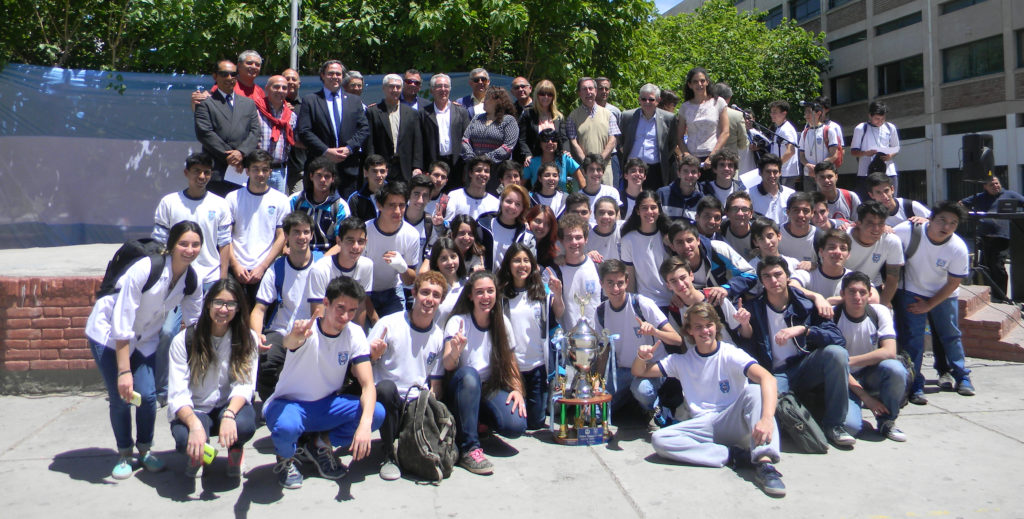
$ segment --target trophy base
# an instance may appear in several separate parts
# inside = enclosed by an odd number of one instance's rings
[[[561,397],[555,399],[555,404],[561,419],[554,435],[555,442],[562,445],[579,446],[604,444],[611,439],[609,412],[610,403],[612,395],[603,391],[588,398],[575,398]]]

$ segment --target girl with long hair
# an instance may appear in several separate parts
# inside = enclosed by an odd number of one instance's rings
[[[558,246],[558,223],[555,212],[550,207],[543,205],[535,205],[526,212],[525,219],[536,239],[536,257],[539,264],[545,267],[550,267],[556,265],[556,259],[559,253]]]
[[[432,247],[428,270],[439,272],[444,276],[449,288],[445,297],[438,307],[435,317],[435,321],[439,326],[443,327],[451,313],[462,290],[467,274],[467,270],[462,255],[453,239],[444,237],[437,240]]]
[[[663,237],[671,222],[664,212],[656,194],[649,190],[643,190],[637,197],[633,212],[620,229],[621,241],[621,260],[626,263],[629,273],[630,290],[649,297],[660,307],[666,307],[670,304],[671,294],[660,280],[658,270],[666,255]]]
[[[456,421],[456,440],[460,453],[459,465],[476,474],[493,474],[493,466],[485,457],[478,438],[478,426],[481,421],[489,425],[500,434],[509,438],[516,438],[525,431],[527,414],[523,394],[523,387],[513,348],[509,319],[504,315],[502,299],[494,275],[488,271],[477,271],[471,275],[445,327],[444,366],[451,376],[446,393]]]
[[[255,413],[251,404],[255,383],[258,359],[257,348],[258,341],[249,325],[249,311],[243,288],[237,281],[229,277],[218,281],[208,290],[197,324],[177,334],[170,346],[168,413],[177,451],[187,455],[186,476],[201,478],[203,471],[203,449],[209,438],[216,435],[228,454],[227,475],[232,478],[240,478],[244,444],[251,439],[255,431]]]
[[[180,304],[186,324],[195,322],[201,303],[202,292],[191,264],[199,255],[203,240],[201,228],[195,222],[183,221],[172,226],[168,234],[166,252],[160,257],[143,257],[130,266],[118,280],[115,293],[102,296],[96,301],[86,325],[86,336],[108,392],[109,415],[117,446],[119,458],[111,473],[112,478],[120,480],[130,478],[134,471],[131,457],[133,446],[138,449],[139,463],[150,472],[163,471],[164,463],[150,452],[153,437],[157,404],[154,374],[160,330],[169,312]],[[136,437],[132,439],[132,405],[138,405],[135,415]],[[148,282],[159,271],[154,283]]]

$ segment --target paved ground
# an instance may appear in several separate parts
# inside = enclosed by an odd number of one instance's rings
[[[273,454],[267,430],[262,427],[246,450],[248,471],[239,482],[223,477],[224,460],[221,456],[200,482],[182,477],[183,458],[174,452],[164,409],[158,414],[155,450],[168,462],[168,471],[156,475],[138,471],[132,479],[116,483],[108,477],[115,455],[103,394],[90,394],[41,397],[0,397],[0,508],[4,517],[91,517],[115,514],[149,518],[197,516],[278,517],[287,512],[313,516],[444,517],[495,516],[546,517],[753,517],[1024,517],[1020,470],[1024,462],[1024,397],[1020,389],[1024,365],[969,359],[980,394],[970,399],[951,393],[930,394],[930,406],[907,406],[899,422],[911,440],[901,445],[868,433],[851,452],[832,449],[827,455],[805,455],[786,452],[779,466],[790,494],[783,499],[768,498],[757,489],[748,470],[698,468],[667,463],[653,455],[645,432],[635,425],[622,427],[616,445],[593,447],[568,447],[552,444],[547,433],[512,440],[488,439],[484,445],[496,466],[495,476],[480,477],[459,469],[440,486],[423,486],[408,480],[385,482],[376,476],[380,448],[374,447],[374,460],[354,463],[348,476],[337,483],[310,476],[300,490],[282,492],[272,472]]]

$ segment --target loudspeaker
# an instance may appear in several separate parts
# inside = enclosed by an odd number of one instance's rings
[[[962,171],[964,180],[986,181],[991,175],[994,168],[993,137],[989,134],[965,134],[962,138],[963,164]]]

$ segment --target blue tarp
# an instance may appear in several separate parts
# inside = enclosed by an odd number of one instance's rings
[[[156,204],[163,195],[184,188],[183,161],[188,154],[201,149],[195,138],[189,100],[197,86],[210,87],[213,78],[199,75],[134,73],[63,69],[9,63],[0,73],[0,249],[122,241],[128,237],[149,233]],[[367,103],[380,100],[382,75],[366,75],[364,93]],[[469,93],[468,73],[451,73],[453,99]],[[303,76],[301,94],[310,93],[321,87],[319,76]],[[511,77],[492,75],[492,84],[508,87]],[[430,74],[423,74],[425,90]],[[256,81],[265,85],[266,76]]]

